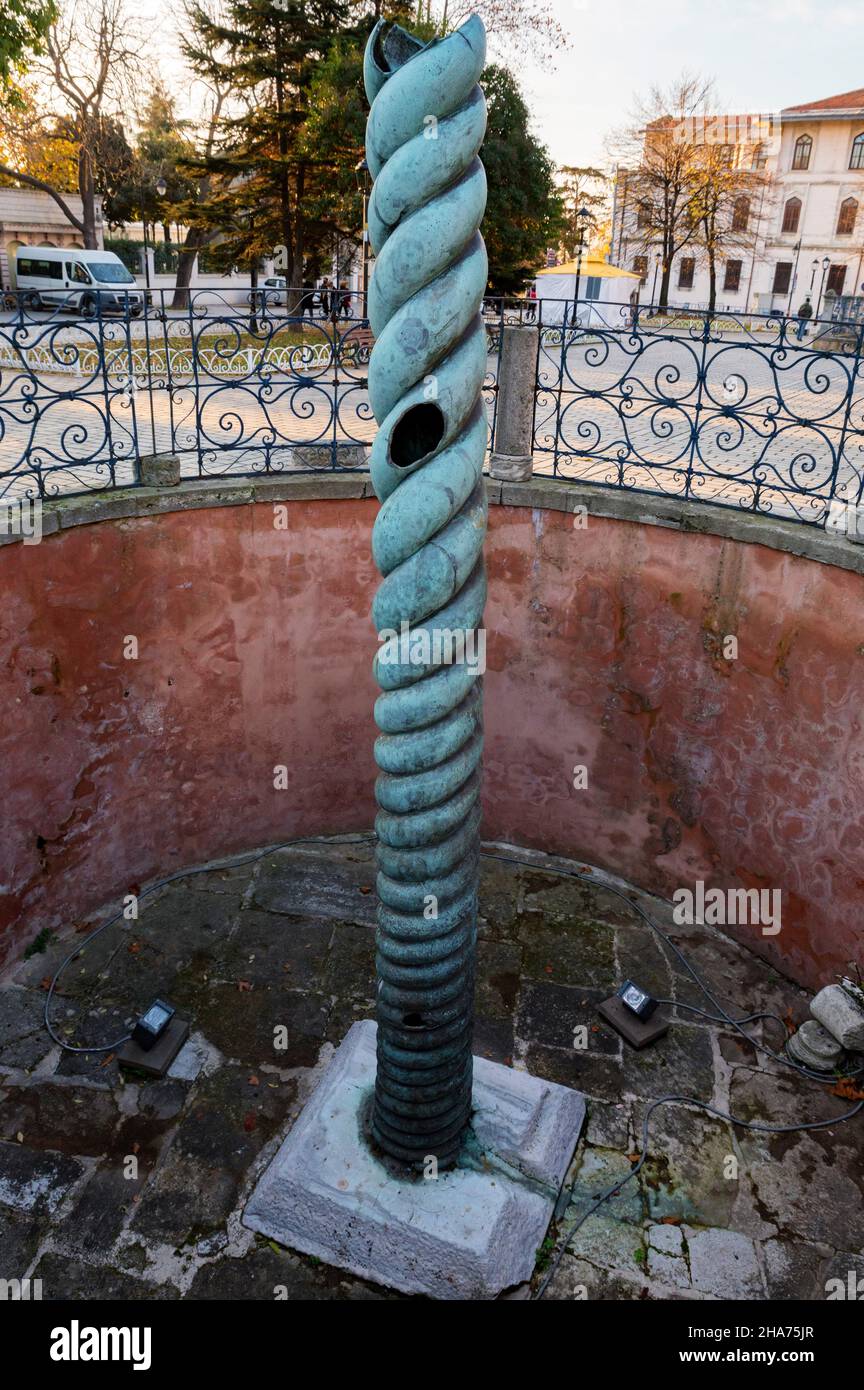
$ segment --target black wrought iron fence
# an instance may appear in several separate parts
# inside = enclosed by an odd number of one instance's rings
[[[538,314],[540,328],[534,438],[535,470],[594,484],[671,496],[777,515],[814,525],[824,525],[835,505],[859,507],[864,497],[864,325],[836,318],[805,322],[785,316],[674,310],[662,313],[650,306],[542,299]]]
[[[0,319],[0,502],[15,497],[43,497],[138,485],[142,458],[178,455],[184,476],[195,477],[362,469],[376,428],[368,400],[367,377],[372,341],[361,295],[280,288],[191,291],[183,309],[173,309],[174,291],[59,291],[47,286],[7,295]],[[498,319],[488,313],[490,352],[484,392],[492,441],[497,397]]]
[[[283,288],[191,291],[183,309],[173,309],[174,291],[154,292],[146,308],[141,290],[88,295],[50,291],[8,295],[0,319],[0,501],[137,485],[146,456],[174,454],[187,477],[362,469],[375,431],[366,388],[371,336],[360,295],[337,294],[335,303]],[[491,443],[496,419],[501,330],[508,323],[539,327],[534,446],[536,471],[598,484],[783,515],[812,525],[823,524],[834,505],[864,502],[864,324],[838,319],[801,324],[783,316],[672,311],[598,301],[489,299],[482,306],[490,345],[484,393]]]

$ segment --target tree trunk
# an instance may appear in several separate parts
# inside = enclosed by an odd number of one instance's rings
[[[198,253],[207,243],[209,238],[204,229],[193,224],[188,229],[185,241],[179,255],[174,295],[171,308],[186,310],[189,306],[190,300],[189,295],[192,273]]]
[[[98,249],[98,238],[96,220],[96,199],[95,184],[90,156],[86,148],[82,145],[79,153],[78,170],[78,187],[82,205],[82,235],[85,249],[94,250]]]
[[[713,250],[709,249],[708,259],[709,267],[709,290],[708,313],[714,314],[716,306],[716,293],[717,287],[716,264],[716,257]]]
[[[657,308],[662,312],[666,312],[668,305],[668,299],[671,274],[671,264],[670,260],[664,260],[660,289]]]

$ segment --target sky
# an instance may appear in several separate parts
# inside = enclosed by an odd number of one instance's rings
[[[723,110],[770,112],[864,86],[863,0],[628,0],[548,0],[551,9],[571,38],[569,47],[548,57],[510,63],[519,78],[532,115],[534,132],[544,141],[557,164],[586,165],[604,162],[607,132],[626,124],[635,97],[656,82],[665,86],[685,69],[715,79]],[[161,0],[131,0],[130,7],[141,14],[148,43],[171,85],[188,95],[190,88],[177,59],[171,8]]]
[[[536,130],[558,164],[587,165],[603,159],[605,133],[626,123],[636,94],[647,91],[654,82],[665,86],[685,69],[715,78],[723,110],[769,112],[864,86],[864,8],[860,0],[832,4],[832,0],[551,0],[551,9],[573,37],[570,50],[553,55],[553,65],[533,62],[520,73]]]

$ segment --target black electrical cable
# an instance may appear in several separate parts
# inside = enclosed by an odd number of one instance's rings
[[[533,1297],[533,1302],[541,1299],[555,1274],[576,1233],[590,1216],[638,1174],[648,1157],[649,1122],[654,1111],[665,1104],[681,1104],[700,1109],[738,1127],[764,1133],[793,1133],[832,1127],[852,1119],[862,1111],[864,1100],[860,1101],[850,1110],[830,1120],[775,1126],[746,1121],[724,1112],[697,1098],[670,1095],[656,1099],[648,1108],[643,1119],[642,1148],[638,1161],[627,1175],[600,1195],[570,1230],[556,1253],[549,1270]],[[728,1014],[678,948],[634,899],[610,883],[598,881],[595,886],[620,898],[632,908],[676,955],[719,1013],[715,1021],[731,1024],[757,1050],[777,1061],[785,1064],[806,1077],[826,1084],[826,1075],[809,1071],[782,1054],[776,1054],[744,1032],[742,1024],[759,1017],[779,1018],[770,1014],[752,1015],[738,1021]],[[483,856],[489,858],[585,881],[585,876],[579,872],[556,866],[483,851]],[[693,1006],[677,1005],[677,1001],[657,1001],[691,1009],[698,1013],[704,1013]],[[857,1076],[863,1068],[857,1068],[837,1080]],[[558,1195],[560,1201],[564,1188],[563,1182]]]
[[[316,836],[302,837],[268,847],[264,850],[219,861],[195,868],[179,870],[174,874],[150,885],[137,895],[138,901],[180,879],[254,863],[272,853],[301,844],[324,843],[351,844],[369,842],[370,834],[351,837]],[[131,1038],[130,1032],[106,1045],[77,1047],[67,1043],[56,1034],[50,1020],[50,1007],[57,983],[64,970],[103,932],[118,922],[125,915],[122,909],[87,935],[63,961],[53,976],[46,997],[43,1017],[46,1030],[53,1041],[66,1051],[73,1053],[99,1053],[115,1051]]]

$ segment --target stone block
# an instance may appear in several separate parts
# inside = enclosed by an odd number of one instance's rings
[[[365,1118],[374,1085],[376,1025],[366,1019],[352,1026],[309,1102],[256,1187],[244,1213],[244,1224],[289,1248],[305,1252],[376,1283],[441,1299],[487,1299],[529,1278],[582,1127],[586,1107],[579,1093],[475,1057],[472,1132],[458,1168],[430,1178],[394,1174],[372,1151],[365,1140]]]
[[[814,998],[810,1007],[811,1014],[837,1041],[845,1050],[864,1053],[864,1010],[840,984],[825,986]]]
[[[806,1020],[787,1042],[787,1050],[793,1059],[804,1066],[819,1071],[832,1072],[843,1057],[843,1048],[833,1035],[814,1019]]]
[[[141,485],[154,487],[171,486],[178,486],[181,480],[181,461],[179,457],[172,455],[151,455],[140,458],[139,471]]]

